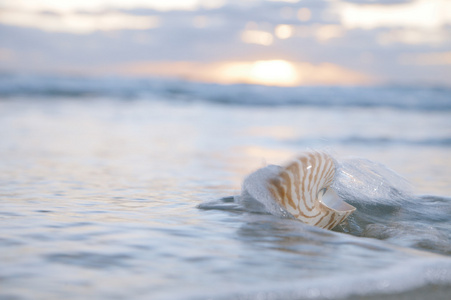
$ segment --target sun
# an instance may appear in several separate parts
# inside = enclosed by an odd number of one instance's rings
[[[300,84],[300,75],[296,65],[285,60],[257,60],[259,61],[247,62],[228,62],[219,64],[217,71],[215,74],[217,81],[223,83],[242,83],[277,86],[295,86]]]
[[[267,85],[290,86],[296,85],[298,81],[298,75],[295,68],[292,63],[284,60],[260,60],[262,61],[257,61],[252,64],[249,74],[249,79],[253,82],[259,84]]]

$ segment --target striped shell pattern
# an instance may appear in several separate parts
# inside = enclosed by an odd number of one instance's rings
[[[327,229],[331,229],[346,219],[355,209],[354,207],[341,200],[330,187],[333,181],[335,174],[335,164],[333,159],[328,154],[319,152],[309,152],[299,156],[298,158],[282,168],[278,176],[272,178],[267,182],[267,186],[271,194],[284,209],[296,218],[305,223]]]

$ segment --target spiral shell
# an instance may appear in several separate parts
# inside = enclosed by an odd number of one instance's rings
[[[274,198],[286,211],[296,218],[305,223],[327,229],[331,229],[346,219],[356,208],[348,204],[338,197],[330,186],[332,184],[335,174],[335,163],[331,156],[325,153],[317,152],[309,152],[301,155],[296,159],[281,169],[277,176],[270,178],[267,182],[267,187]]]

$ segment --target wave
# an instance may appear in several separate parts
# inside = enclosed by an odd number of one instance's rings
[[[349,158],[341,160],[335,159],[336,169],[333,182],[330,186],[341,199],[357,209],[344,221],[332,230],[358,237],[368,237],[386,241],[399,246],[446,255],[451,255],[451,221],[449,217],[451,213],[451,198],[413,194],[411,184],[402,177],[382,164],[361,158]],[[206,209],[216,209],[264,214],[271,214],[281,218],[293,219],[293,213],[288,206],[279,206],[280,202],[268,193],[268,178],[277,177],[281,167],[275,166],[268,166],[253,173],[244,180],[242,194],[199,204],[199,208]],[[285,184],[285,189],[292,189]],[[293,193],[294,188],[288,193]],[[319,191],[323,187],[318,186]]]
[[[0,97],[5,98],[30,96],[50,98],[67,97],[83,98],[90,97],[109,97],[121,99],[163,99],[171,101],[182,101],[187,102],[200,101],[225,105],[268,106],[304,106],[327,107],[386,107],[402,109],[451,111],[451,88],[444,87],[410,86],[370,86],[350,87],[328,86],[306,87],[275,87],[244,84],[226,85],[190,82],[179,80],[171,80],[143,78],[60,76],[42,76],[3,74],[0,78]]]
[[[355,299],[392,300],[405,299],[420,300],[425,299],[448,300],[451,289],[451,275],[449,271],[451,264],[450,260],[434,257],[418,259],[409,258],[402,263],[398,263],[367,273],[351,273],[323,278],[315,278],[299,281],[279,282],[262,286],[257,289],[250,287],[239,292],[227,291],[221,296],[209,295],[208,299],[247,299],[251,300],[258,299],[290,300],[313,299],[321,300],[328,299]],[[206,295],[192,295],[189,299],[204,299]]]
[[[409,182],[385,166],[365,159],[354,159],[343,160],[338,166],[339,170],[333,186],[339,195],[348,203],[356,207],[355,213],[345,222],[335,229],[356,236],[374,238],[387,241],[400,246],[442,254],[451,255],[451,221],[449,217],[451,213],[451,198],[428,195],[414,195]]]
[[[417,139],[400,138],[384,137],[374,137],[352,136],[347,137],[337,138],[336,137],[316,139],[302,138],[303,139],[289,140],[286,142],[297,145],[305,145],[309,146],[314,145],[337,145],[335,144],[344,145],[354,145],[377,146],[397,145],[408,146],[426,146],[451,147],[451,137],[440,137]]]

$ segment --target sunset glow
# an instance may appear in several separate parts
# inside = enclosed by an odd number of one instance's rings
[[[107,73],[116,72],[137,76],[154,76],[172,78],[177,78],[194,81],[205,82],[212,82],[224,84],[233,84],[242,83],[275,86],[323,85],[362,84],[373,83],[375,79],[368,75],[347,69],[331,63],[326,63],[315,65],[304,62],[291,62],[284,60],[260,60],[258,61],[248,61],[204,63],[196,62],[137,62],[104,69],[103,72]]]
[[[335,0],[325,1],[277,0],[242,1],[228,0],[47,0],[0,0],[0,73],[51,73],[155,76],[225,84],[242,83],[283,86],[340,84],[409,83],[423,82],[451,85],[451,71],[449,67],[449,52],[451,45],[451,0],[385,0],[363,1]]]

